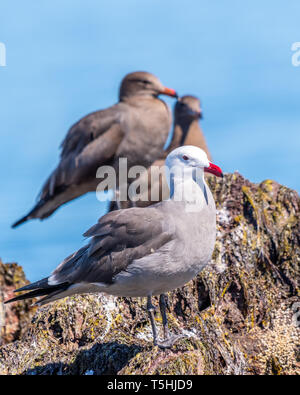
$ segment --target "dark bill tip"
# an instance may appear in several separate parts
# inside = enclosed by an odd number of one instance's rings
[[[223,178],[224,176],[222,171],[220,167],[210,162],[209,167],[205,167],[204,170],[206,172],[213,174],[218,177],[222,177]]]
[[[179,97],[176,91],[173,89],[165,87],[160,93],[166,95],[176,98],[178,98]]]

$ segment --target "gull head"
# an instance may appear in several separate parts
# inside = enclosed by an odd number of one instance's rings
[[[190,95],[186,95],[181,97],[177,100],[175,107],[175,118],[179,120],[186,121],[190,121],[197,120],[202,118],[202,110],[200,101],[197,97]]]
[[[134,72],[126,75],[122,81],[120,87],[119,96],[120,100],[124,100],[133,96],[151,96],[156,97],[161,94],[177,98],[178,96],[175,90],[170,88],[165,87],[161,82],[156,76],[152,74],[147,72],[140,71],[138,72]]]
[[[171,173],[185,173],[183,174],[192,173],[196,169],[201,172],[206,172],[211,173],[218,177],[223,177],[222,170],[218,166],[214,164],[209,161],[206,154],[203,150],[198,147],[194,146],[181,146],[172,151],[166,158],[166,165]]]

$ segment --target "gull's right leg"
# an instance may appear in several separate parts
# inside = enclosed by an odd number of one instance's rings
[[[171,335],[169,334],[167,318],[165,309],[166,309],[165,295],[163,293],[160,297],[160,307],[162,316],[164,331],[164,340],[159,342],[158,337],[157,329],[156,327],[154,315],[155,308],[152,303],[151,300],[151,296],[147,296],[147,309],[152,328],[153,338],[153,343],[162,349],[171,348],[175,342],[179,339],[183,337],[182,335]]]
[[[148,296],[147,299],[147,306],[146,306],[148,314],[151,324],[153,336],[153,341],[154,345],[157,345],[157,332],[154,315],[155,308],[152,303],[151,298],[151,296]]]
[[[166,313],[166,298],[165,294],[161,294],[159,300],[160,311],[161,313],[163,325],[164,336],[164,340],[168,339],[170,336],[168,324]]]
[[[159,304],[162,318],[164,334],[164,340],[161,342],[156,344],[161,348],[164,349],[172,347],[176,341],[183,337],[183,335],[178,335],[170,334],[168,326],[168,324],[166,312],[166,297],[165,293],[160,295]]]

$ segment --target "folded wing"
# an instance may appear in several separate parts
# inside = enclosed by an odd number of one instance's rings
[[[13,225],[15,227],[28,220],[34,218],[45,218],[52,214],[59,206],[91,190],[95,190],[96,176],[97,168],[102,165],[111,163],[123,137],[123,133],[120,124],[123,114],[122,105],[118,104],[108,109],[93,113],[88,115],[72,126],[62,144],[62,150],[59,164],[46,181],[39,195],[37,204],[28,214]]]
[[[162,214],[158,205],[150,208],[133,208],[111,212],[101,218],[98,223],[88,230],[83,236],[91,238],[88,244],[65,259],[54,271],[49,277],[15,291],[32,291],[26,294],[21,295],[7,302],[38,296],[45,296],[39,303],[45,303],[65,296],[65,292],[75,285],[82,284],[102,283],[107,285],[113,284],[115,276],[119,273],[126,270],[133,261],[151,254],[155,252],[175,237],[174,233],[165,228]]]

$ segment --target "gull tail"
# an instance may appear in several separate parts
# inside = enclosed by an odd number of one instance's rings
[[[14,291],[14,292],[31,291],[15,297],[4,302],[5,304],[26,299],[41,296],[46,296],[40,300],[36,304],[38,305],[47,303],[51,301],[54,296],[61,293],[67,289],[71,285],[68,283],[63,283],[55,285],[48,285],[48,277],[41,280],[31,284],[25,286]]]
[[[29,217],[31,216],[27,215],[23,217],[19,220],[14,223],[14,224],[10,227],[15,228],[25,222],[29,219],[31,218]]]
[[[20,225],[29,220],[34,219],[38,219],[42,220],[52,215],[59,207],[68,202],[76,198],[89,191],[94,190],[89,188],[89,184],[88,183],[84,191],[76,185],[68,186],[64,185],[60,186],[55,189],[55,194],[53,195],[48,194],[37,202],[37,203],[29,213],[17,221],[12,225],[12,228],[15,228]]]
[[[10,227],[15,228],[20,225],[24,223],[28,220],[35,218],[37,218],[36,215],[39,210],[44,204],[44,200],[42,200],[38,202],[30,212],[20,219],[14,223],[14,224]]]

